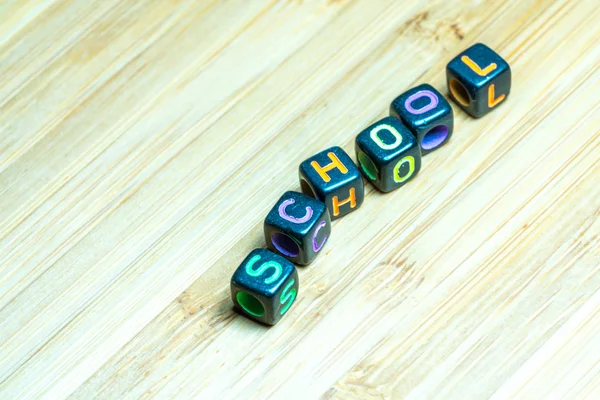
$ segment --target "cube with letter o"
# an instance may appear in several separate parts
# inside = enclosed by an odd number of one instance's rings
[[[357,136],[355,142],[356,153],[360,168],[367,179],[380,191],[389,192],[400,187],[417,175],[421,166],[421,152],[420,147],[415,137],[407,127],[398,119],[394,117],[387,117],[370,126]]]
[[[410,89],[399,96],[391,103],[390,110],[390,115],[399,118],[411,131],[416,137],[421,149],[421,153],[424,155],[438,148],[450,140],[453,132],[454,122],[454,117],[452,108],[446,99],[432,86],[428,84],[422,84]]]

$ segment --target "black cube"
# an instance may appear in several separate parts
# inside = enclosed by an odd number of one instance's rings
[[[389,192],[402,186],[417,175],[421,167],[421,152],[420,147],[415,137],[407,127],[398,119],[394,117],[387,117],[366,128],[356,137],[355,144],[356,153],[360,168],[367,179],[380,191]]]
[[[318,153],[302,162],[299,168],[299,174],[302,191],[307,194],[323,202],[329,211],[332,220],[339,218],[359,208],[364,199],[364,183],[360,172],[348,154],[339,147],[335,146]]]
[[[322,202],[306,195],[292,191],[288,191],[278,200],[265,219],[264,226],[265,239],[269,249],[297,264],[306,265],[312,262],[324,246],[331,233],[331,222],[328,210]]]
[[[451,96],[456,103],[470,115],[478,118],[488,113],[504,102],[510,93],[511,83],[511,71],[507,62],[495,52],[484,44],[478,43],[465,50],[448,63],[446,70],[448,88]]]
[[[266,249],[254,249],[245,259],[232,276],[231,281],[231,292],[234,305],[239,312],[252,319],[270,325],[274,325],[283,317],[295,300],[299,289],[299,282],[296,267],[286,259]]]
[[[416,137],[421,148],[421,154],[426,154],[438,148],[448,142],[452,136],[454,124],[454,117],[452,108],[446,99],[432,86],[428,84],[421,84],[405,92],[396,98],[390,105],[390,115],[399,118],[411,131]]]

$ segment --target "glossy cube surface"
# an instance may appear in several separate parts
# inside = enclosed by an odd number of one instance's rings
[[[461,108],[474,117],[480,117],[488,113],[504,102],[510,93],[511,83],[511,71],[507,62],[495,52],[484,44],[478,43],[468,48],[448,63],[446,70],[448,88],[452,98]]]
[[[303,192],[323,202],[329,211],[331,220],[339,218],[359,208],[364,198],[364,183],[360,172],[348,154],[339,147],[335,146],[318,153],[302,162],[299,168],[300,183]]]
[[[414,135],[400,120],[394,117],[387,117],[366,128],[356,137],[355,146],[357,158],[361,170],[369,182],[382,192],[389,192],[400,187],[416,176],[421,167],[421,152],[420,147]]]
[[[404,123],[415,136],[421,148],[421,154],[426,154],[438,148],[448,142],[452,136],[454,125],[454,117],[452,108],[446,99],[432,86],[428,84],[421,84],[403,93],[394,100],[390,106],[390,115],[399,119]]]
[[[304,194],[291,191],[288,191],[278,200],[266,217],[264,225],[265,238],[268,248],[297,264],[306,265],[312,262],[323,248],[331,233],[331,222],[328,210],[322,202]]]
[[[234,305],[239,312],[248,317],[265,324],[274,325],[287,313],[297,296],[299,288],[299,282],[296,267],[288,260],[266,249],[255,249],[248,255],[234,273],[231,279],[231,292]]]

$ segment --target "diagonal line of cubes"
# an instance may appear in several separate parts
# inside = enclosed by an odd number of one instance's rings
[[[364,200],[363,176],[381,192],[390,192],[404,185],[416,176],[421,169],[421,156],[439,148],[450,140],[454,129],[454,117],[452,107],[439,91],[428,84],[421,84],[408,90],[393,100],[390,106],[390,116],[380,120],[359,133],[355,141],[357,166],[342,148],[335,146],[315,154],[300,164],[299,176],[302,193],[290,191],[284,193],[267,215],[264,226],[267,249],[253,249],[231,277],[231,290],[234,307],[242,314],[266,325],[274,325],[285,315],[298,296],[299,288],[298,272],[294,264],[308,265],[319,255],[331,234],[331,222],[358,209]],[[467,113],[478,118],[490,112],[507,98],[511,84],[511,72],[508,63],[487,46],[478,43],[465,50],[447,64],[446,73],[450,97]]]

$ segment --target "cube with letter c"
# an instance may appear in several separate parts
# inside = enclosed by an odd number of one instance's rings
[[[318,200],[301,193],[289,191],[282,195],[268,214],[264,223],[265,240],[269,249],[278,254],[297,264],[306,265],[312,262],[324,247],[331,233],[331,220],[325,204]]]
[[[364,199],[364,183],[360,172],[348,154],[341,147],[335,146],[318,153],[304,161],[300,164],[299,171],[300,182],[303,193],[307,194],[323,202],[329,211],[332,220],[339,218],[359,208]]]
[[[414,135],[400,120],[394,117],[387,117],[370,126],[359,134],[356,138],[355,145],[358,162],[360,167],[367,179],[378,189],[383,192],[389,192],[402,186],[417,175],[421,166],[421,152],[420,147]]]

